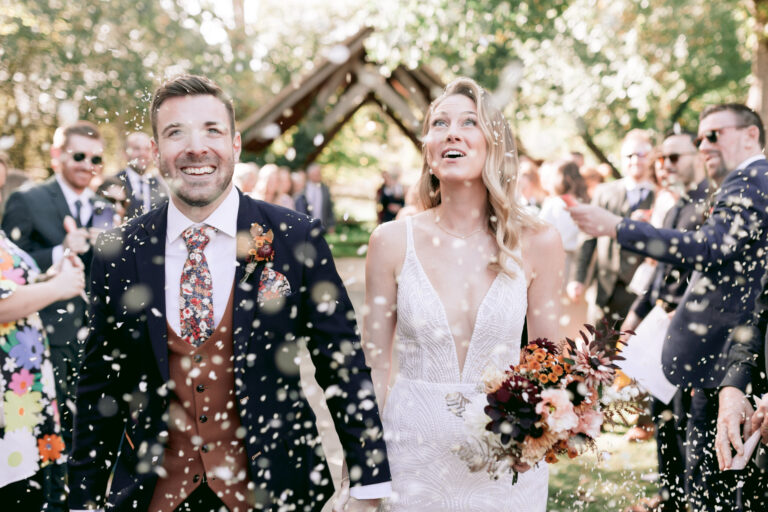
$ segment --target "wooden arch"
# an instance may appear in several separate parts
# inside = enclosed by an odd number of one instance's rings
[[[297,82],[288,85],[270,101],[240,123],[244,150],[259,154],[291,127],[299,125],[303,139],[312,141],[307,150],[297,155],[297,165],[305,165],[313,161],[359,108],[367,103],[375,103],[420,150],[419,136],[424,113],[433,99],[443,91],[444,84],[426,65],[413,70],[400,65],[388,77],[381,73],[378,65],[367,58],[364,42],[374,29],[365,28],[330,50],[329,55],[318,62],[310,73]]]

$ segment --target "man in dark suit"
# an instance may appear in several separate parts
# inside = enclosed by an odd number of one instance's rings
[[[77,395],[74,448],[69,460],[72,510],[109,505],[113,511],[214,510],[280,509],[319,511],[335,492],[311,411],[301,388],[297,356],[299,343],[306,343],[343,447],[349,477],[351,510],[374,504],[389,494],[390,478],[382,429],[349,298],[337,273],[318,220],[244,196],[231,183],[241,146],[240,134],[234,131],[234,109],[219,87],[206,78],[186,75],[167,82],[156,91],[151,106],[154,157],[171,190],[170,202],[99,238],[92,269],[92,323]]]
[[[588,321],[594,324],[605,316],[613,321],[625,317],[636,295],[626,289],[642,259],[635,254],[623,248],[613,239],[584,236],[578,249],[574,273],[567,287],[568,296],[573,300],[578,300],[584,293],[590,270],[592,271],[592,278],[596,283],[596,296],[594,304],[589,304]],[[652,146],[647,132],[640,130],[632,130],[625,137],[621,147],[621,154],[624,177],[615,181],[598,185],[592,198],[591,204],[604,208],[621,217],[628,217],[637,210],[648,210],[653,203],[654,193],[648,179]]]
[[[666,214],[662,228],[683,231],[695,231],[701,226],[709,209],[709,192],[710,182],[705,175],[703,161],[694,143],[695,135],[691,133],[674,133],[667,136],[661,146],[660,162],[668,177],[667,184],[670,189],[680,193],[679,199]],[[651,408],[651,415],[656,427],[655,432],[659,469],[660,489],[658,494],[645,502],[662,512],[685,510],[686,502],[684,489],[685,475],[685,441],[687,417],[690,406],[690,393],[678,391],[668,404],[653,397]],[[655,306],[671,314],[679,305],[692,273],[692,269],[661,262],[656,265],[647,290],[636,299],[621,327],[622,331],[634,331]]]
[[[309,216],[320,220],[323,226],[327,231],[332,233],[335,228],[335,217],[333,211],[333,203],[328,186],[322,182],[322,167],[316,163],[312,163],[307,170],[307,182],[303,191],[296,196],[295,203],[296,210]]]
[[[762,153],[765,142],[764,128],[759,115],[744,105],[725,104],[707,108],[701,113],[697,145],[712,173],[724,168],[728,173],[713,198],[713,207],[706,221],[699,230],[689,233],[668,229],[657,229],[647,223],[623,219],[610,212],[587,205],[570,208],[571,214],[582,230],[594,235],[606,235],[615,239],[624,247],[667,263],[689,268],[695,271],[668,328],[662,354],[664,372],[672,383],[693,391],[687,434],[687,492],[696,510],[707,511],[735,507],[736,475],[720,473],[713,449],[718,405],[717,390],[725,374],[728,350],[733,341],[728,335],[751,316],[760,287],[768,241],[765,230],[768,225],[768,163]]]
[[[129,201],[125,216],[126,220],[143,214],[167,201],[168,194],[164,185],[157,177],[150,175],[148,171],[151,160],[151,138],[142,132],[132,132],[125,139],[125,155],[128,165],[115,176],[123,183],[126,193],[126,197]]]
[[[88,186],[94,174],[101,172],[103,143],[97,127],[90,122],[80,121],[72,125],[59,129],[51,151],[54,168],[59,172],[42,184],[14,192],[8,199],[2,221],[3,229],[17,245],[31,255],[43,271],[59,263],[67,253],[78,254],[84,263],[87,275],[91,257],[90,243],[98,232],[112,226],[113,210],[104,201],[98,200]],[[86,307],[83,298],[77,297],[66,301],[53,303],[39,312],[48,335],[55,375],[58,406],[61,415],[62,435],[67,447],[71,447],[72,421],[71,405],[73,401],[82,341],[85,337]],[[63,503],[62,498],[48,495],[53,507]],[[67,217],[70,225],[65,227]]]

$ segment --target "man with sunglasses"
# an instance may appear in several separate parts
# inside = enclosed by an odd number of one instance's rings
[[[693,274],[668,329],[662,353],[662,365],[669,381],[692,393],[687,433],[686,492],[696,511],[737,509],[739,501],[747,510],[762,510],[759,493],[753,479],[741,474],[720,472],[714,449],[718,404],[718,391],[725,374],[728,352],[734,341],[729,336],[735,328],[750,319],[760,288],[760,281],[765,269],[765,255],[768,251],[768,163],[762,153],[765,143],[765,132],[760,116],[747,107],[739,104],[723,104],[707,108],[700,115],[698,148],[710,173],[722,167],[728,172],[712,200],[713,205],[705,222],[699,230],[686,232],[672,229],[657,229],[647,223],[621,218],[607,211],[587,205],[570,208],[572,217],[586,233],[614,238],[625,248],[664,262],[691,269]],[[741,500],[736,497],[736,487],[741,487]]]
[[[111,227],[114,211],[103,201],[96,200],[95,195],[88,187],[94,175],[102,171],[103,142],[97,126],[85,121],[80,121],[57,130],[51,150],[52,166],[56,171],[53,177],[38,185],[15,192],[8,198],[1,226],[15,243],[33,257],[42,270],[57,265],[68,254],[78,254],[82,260],[88,276],[92,253],[91,242],[101,230]],[[51,349],[51,358],[54,368],[58,408],[61,415],[62,435],[67,447],[71,447],[72,413],[67,403],[73,403],[82,341],[86,334],[86,305],[82,298],[76,297],[67,301],[54,303],[39,312],[47,331]],[[65,510],[65,497],[48,495],[51,510]],[[65,466],[61,464],[59,477],[63,483]]]

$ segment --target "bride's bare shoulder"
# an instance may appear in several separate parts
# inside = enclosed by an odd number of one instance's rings
[[[395,220],[378,225],[371,234],[368,247],[368,254],[370,258],[374,258],[380,261],[391,261],[393,262],[401,260],[405,253],[406,247],[406,224],[405,220]]]
[[[524,254],[530,254],[535,253],[541,255],[545,251],[563,252],[562,239],[556,228],[547,223],[543,223],[537,226],[527,226],[522,229],[521,236],[521,247]]]

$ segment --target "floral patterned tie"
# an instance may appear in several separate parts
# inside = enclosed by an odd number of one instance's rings
[[[214,326],[212,287],[212,279],[206,258],[203,252],[210,239],[205,231],[207,226],[193,226],[184,231],[182,235],[189,252],[182,271],[180,285],[180,304],[181,338],[197,348],[212,334]]]

